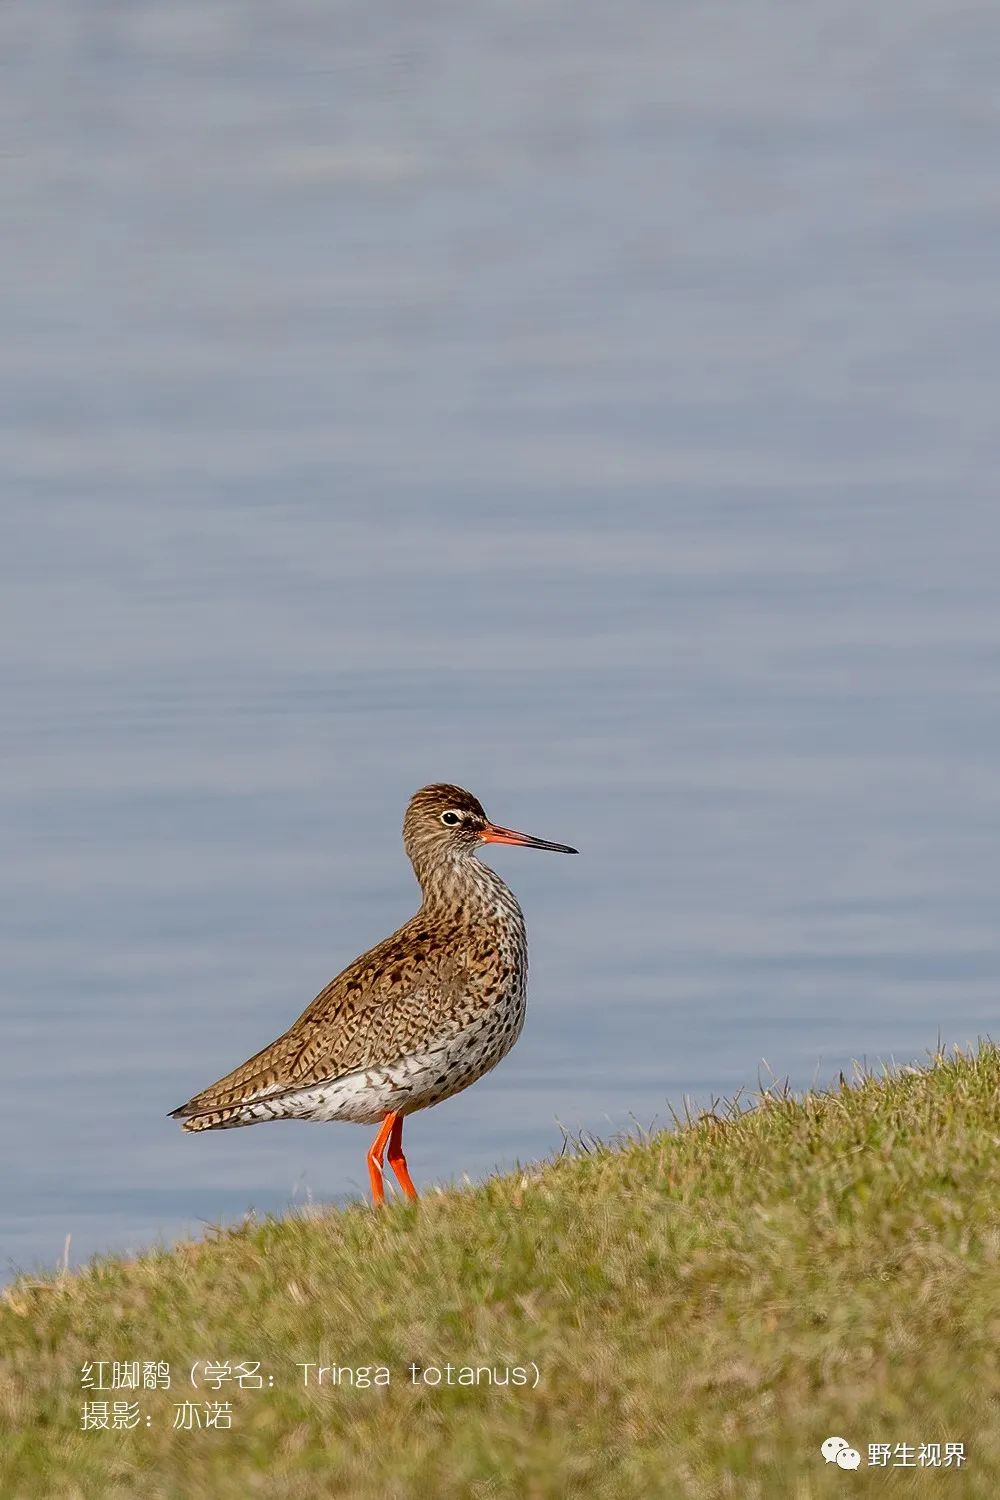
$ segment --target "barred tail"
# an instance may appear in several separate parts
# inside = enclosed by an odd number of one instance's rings
[[[298,1112],[293,1105],[299,1091],[293,1089],[270,1094],[261,1094],[227,1104],[208,1105],[195,1103],[198,1097],[170,1113],[169,1117],[181,1120],[183,1130],[191,1132],[242,1127],[263,1121],[294,1117]]]
[[[196,1132],[217,1129],[235,1128],[255,1123],[254,1118],[238,1106],[195,1115],[184,1119],[181,1126],[185,1131]]]

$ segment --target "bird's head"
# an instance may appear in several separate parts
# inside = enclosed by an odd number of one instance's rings
[[[477,848],[483,843],[502,843],[572,854],[577,852],[574,848],[542,839],[494,824],[489,820],[481,803],[468,791],[451,784],[432,784],[417,791],[410,800],[403,823],[404,846],[418,874],[434,865],[459,861],[473,856]]]

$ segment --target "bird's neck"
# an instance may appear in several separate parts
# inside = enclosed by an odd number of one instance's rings
[[[523,917],[517,898],[497,873],[474,856],[466,856],[460,859],[439,861],[426,871],[417,871],[424,897],[423,906],[426,911],[445,910],[451,913],[461,912],[464,918],[473,922],[478,919],[500,920],[523,930]]]

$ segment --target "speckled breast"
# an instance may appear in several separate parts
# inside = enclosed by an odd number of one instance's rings
[[[413,1113],[460,1092],[495,1067],[515,1044],[523,1027],[526,1003],[527,949],[523,916],[515,897],[493,870],[477,863],[474,875],[477,899],[474,923],[456,941],[464,956],[465,983],[443,1004],[438,999],[418,1044],[402,1045],[398,1056],[389,1062],[372,1062],[325,1081],[246,1101],[234,1123],[246,1124],[270,1119],[305,1118],[321,1121],[344,1120],[375,1124],[390,1112]]]

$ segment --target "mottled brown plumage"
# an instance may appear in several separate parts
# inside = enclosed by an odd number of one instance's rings
[[[474,856],[483,842],[517,843],[571,853],[575,850],[492,825],[477,799],[459,787],[436,783],[417,792],[408,805],[403,828],[404,845],[424,894],[420,910],[396,932],[356,960],[323,989],[287,1031],[273,1043],[172,1113],[190,1131],[231,1128],[276,1118],[347,1119],[384,1124],[369,1159],[374,1198],[381,1202],[381,1153],[388,1146],[389,1158],[408,1196],[414,1196],[400,1148],[402,1117],[463,1089],[495,1065],[513,1045],[523,1025],[527,955],[523,916],[515,897],[497,874]]]

